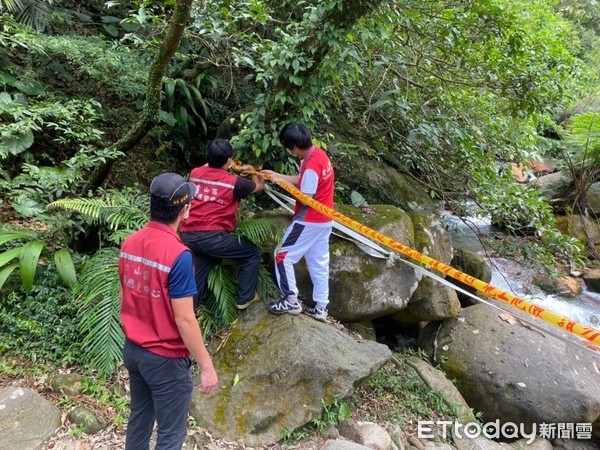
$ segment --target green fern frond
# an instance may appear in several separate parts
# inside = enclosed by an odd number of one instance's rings
[[[268,269],[261,265],[259,271],[259,275],[258,279],[257,290],[259,294],[262,299],[275,300],[279,299],[282,295],[280,290],[275,281],[272,275],[268,270]]]
[[[588,113],[575,116],[570,119],[570,130],[571,134],[570,137],[578,142],[581,146],[585,147],[600,148],[600,113]]]
[[[236,302],[237,286],[237,277],[232,269],[227,270],[227,266],[219,265],[214,265],[209,274],[207,285],[209,293],[208,299],[206,301],[206,305],[208,309],[212,310],[219,326],[227,326],[235,320],[237,316]]]
[[[102,198],[77,198],[61,199],[49,204],[46,208],[53,209],[60,209],[78,213],[92,220],[100,226],[106,228],[111,232],[108,236],[109,240],[117,245],[121,243],[127,235],[142,228],[148,222],[149,201],[147,195],[142,196],[140,192],[135,190],[121,191],[107,191]]]
[[[118,262],[119,248],[105,248],[96,253],[84,266],[74,292],[76,300],[80,303],[78,320],[83,340],[83,359],[104,374],[112,374],[121,358],[124,339],[124,334],[121,328],[119,290]]]
[[[124,341],[124,334],[121,327],[120,316],[120,303],[118,295],[107,297],[92,305],[86,312],[80,323],[81,327],[87,330],[87,334],[83,337],[82,344],[84,351],[84,359],[88,361],[90,365],[98,369],[101,374],[109,375],[113,373],[122,358],[122,352]]]
[[[13,13],[18,21],[28,26],[35,27],[38,31],[42,31],[45,29],[49,22],[51,14],[51,0],[3,0],[9,12]]]
[[[107,207],[106,201],[96,198],[69,198],[65,199],[59,199],[47,205],[47,209],[61,209],[67,211],[76,212],[82,215],[97,221],[99,218],[103,209]]]
[[[257,246],[262,247],[272,242],[275,242],[279,240],[281,236],[281,232],[272,219],[262,218],[255,219],[251,219],[242,221],[237,224],[234,234],[245,237],[246,238]]]
[[[202,303],[199,308],[197,312],[199,319],[200,326],[204,337],[206,339],[217,334],[222,327],[219,325],[218,320],[213,310],[207,307],[206,303]]]

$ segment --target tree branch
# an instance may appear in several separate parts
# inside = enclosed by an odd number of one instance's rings
[[[145,103],[141,117],[125,135],[113,145],[114,149],[126,154],[136,146],[150,131],[158,123],[161,103],[162,80],[167,67],[179,47],[185,28],[190,16],[190,12],[193,0],[178,0],[175,6],[166,35],[150,67],[148,78]],[[103,184],[116,160],[112,159],[108,161],[93,174],[85,190],[91,189],[95,190]]]

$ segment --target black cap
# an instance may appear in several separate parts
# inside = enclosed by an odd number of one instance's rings
[[[188,182],[180,175],[173,173],[164,173],[157,176],[152,180],[150,187],[151,194],[167,200],[171,206],[176,206],[189,203],[195,195],[197,191],[196,186],[192,183]]]

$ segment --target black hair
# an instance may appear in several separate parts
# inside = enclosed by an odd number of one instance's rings
[[[291,149],[295,146],[299,147],[302,150],[308,150],[313,144],[310,130],[303,124],[299,122],[293,122],[284,126],[279,135],[280,142],[286,149]]]
[[[151,195],[150,204],[150,220],[166,224],[170,224],[174,222],[183,208],[187,203],[185,203],[178,205],[171,205],[168,199],[163,198],[155,195]]]
[[[229,158],[233,156],[233,149],[231,145],[227,140],[223,139],[215,139],[210,142],[207,146],[206,151],[206,159],[208,163],[209,167],[216,168],[220,168],[226,163]]]

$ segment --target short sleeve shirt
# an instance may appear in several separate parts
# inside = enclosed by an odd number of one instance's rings
[[[255,190],[256,184],[252,181],[248,179],[242,177],[238,177],[236,181],[233,193],[233,198],[239,199],[244,198],[250,195]]]
[[[191,251],[185,251],[176,259],[170,271],[168,280],[169,284],[169,291],[171,300],[192,296],[196,294],[197,292],[195,281],[192,255]]]

